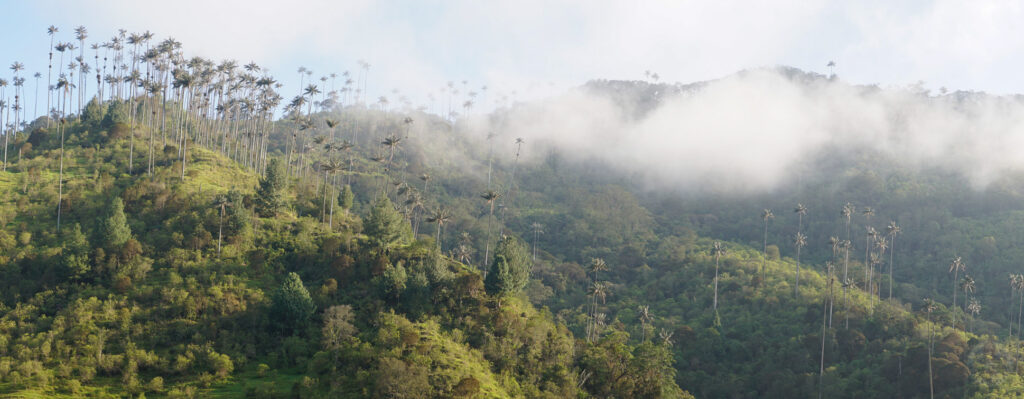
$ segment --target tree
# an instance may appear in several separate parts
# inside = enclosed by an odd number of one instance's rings
[[[271,314],[275,321],[279,323],[277,327],[285,331],[297,331],[302,329],[315,311],[315,306],[307,290],[298,274],[291,272],[286,277],[279,288],[271,296]]]
[[[876,213],[872,207],[865,207],[861,213],[866,218],[865,224],[866,228],[864,265],[865,265],[865,284],[864,289],[868,291],[869,271],[870,271],[869,264],[870,239],[875,236],[877,233],[874,228],[869,225],[871,217]]]
[[[968,308],[967,302],[970,297],[970,294],[974,292],[975,288],[975,280],[969,275],[965,275],[960,284],[960,289],[964,291],[965,304],[964,307],[964,312],[968,314]]]
[[[218,237],[217,252],[218,258],[221,253],[221,249],[223,233],[223,220],[225,212],[225,208],[230,204],[226,195],[219,195],[214,198],[213,206],[218,209],[219,214],[218,221]]]
[[[726,250],[719,241],[715,241],[712,246],[711,253],[714,258],[716,263],[715,268],[714,285],[714,289],[713,310],[717,313],[718,295],[718,285],[719,263],[720,257],[726,253]]]
[[[490,271],[487,275],[484,284],[488,294],[498,297],[506,297],[517,293],[523,289],[529,281],[531,270],[530,258],[526,247],[517,239],[511,236],[505,236],[497,244]]]
[[[63,233],[62,242],[61,261],[69,278],[76,281],[81,279],[90,271],[91,267],[89,257],[90,246],[86,237],[82,232],[80,226],[76,222],[69,231]]]
[[[649,310],[649,305],[638,305],[639,318],[641,322],[642,326],[642,342],[646,342],[646,325],[652,321],[652,316]]]
[[[446,208],[442,206],[437,209],[427,220],[428,222],[437,224],[437,231],[435,240],[437,241],[438,251],[442,250],[441,234],[444,224],[450,220],[452,216],[451,212]]]
[[[1017,323],[1017,331],[1016,333],[1019,338],[1021,327],[1021,319],[1022,311],[1024,311],[1024,274],[1012,274],[1010,279],[1011,287],[1017,290],[1019,294],[1020,299],[1019,303]]]
[[[411,234],[409,227],[402,216],[394,207],[392,203],[388,198],[384,197],[375,204],[364,222],[364,232],[367,236],[372,246],[380,251],[386,251],[393,247],[404,243]]]
[[[929,326],[928,361],[929,384],[930,398],[934,399],[934,381],[932,367],[932,354],[933,346],[932,344],[934,336],[934,325],[931,321],[932,312],[937,308],[936,304],[930,299],[926,298],[921,310],[927,314],[927,322]]]
[[[889,294],[888,298],[892,301],[893,289],[893,264],[894,244],[895,236],[899,234],[901,231],[900,227],[897,225],[895,221],[891,221],[887,227],[887,235],[890,239],[889,252],[890,252],[889,273]]]
[[[352,207],[354,203],[354,194],[350,186],[351,185],[345,185],[340,192],[338,200],[341,207],[347,214]]]
[[[259,215],[265,217],[273,217],[277,215],[284,206],[284,198],[282,192],[286,184],[286,176],[280,161],[276,159],[272,159],[268,165],[265,176],[261,179],[257,190],[256,203],[256,210]]]
[[[111,248],[117,247],[123,244],[133,236],[130,228],[127,223],[127,219],[124,210],[124,204],[120,197],[115,197],[109,204],[107,211],[107,217],[102,224],[102,240]]]
[[[761,279],[764,283],[766,276],[767,247],[767,237],[768,221],[774,218],[774,215],[771,209],[766,208],[762,212],[761,216],[763,221],[764,228],[763,241],[763,256],[761,270]]]
[[[496,191],[492,190],[486,190],[480,197],[485,200],[489,206],[489,217],[487,226],[487,242],[485,245],[485,254],[484,259],[488,259],[490,255],[489,249],[491,233],[492,228],[491,227],[493,219],[494,209],[494,204],[497,199],[501,197],[501,194]]]
[[[794,236],[794,244],[796,248],[797,252],[796,257],[796,266],[795,264],[796,274],[795,295],[799,296],[800,265],[800,260],[801,248],[806,245],[806,236],[799,232]]]
[[[949,272],[954,273],[953,284],[953,296],[952,309],[954,309],[954,326],[956,322],[955,311],[956,307],[957,309],[956,301],[958,289],[957,285],[959,281],[958,276],[959,272],[966,270],[966,264],[963,262],[961,257],[957,257],[950,263]]]
[[[969,328],[969,332],[973,330],[973,319],[977,317],[981,310],[981,306],[980,302],[976,299],[972,298],[969,302],[967,307],[968,313],[972,315],[972,319],[971,328]]]
[[[328,349],[338,349],[344,341],[359,331],[352,323],[354,316],[351,305],[335,305],[325,310],[323,317],[322,338],[324,347]]]
[[[536,262],[537,252],[537,244],[539,235],[544,233],[543,228],[544,226],[539,223],[535,222],[531,224],[531,228],[534,236],[533,243],[532,255],[532,259],[534,263]]]

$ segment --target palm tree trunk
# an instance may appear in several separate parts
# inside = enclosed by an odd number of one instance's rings
[[[761,272],[761,276],[762,284],[765,284],[766,274],[767,249],[767,218],[765,218],[764,221],[763,249],[763,254]]]
[[[893,260],[895,233],[891,236],[890,251],[889,276],[889,294],[888,298],[891,302],[893,294]]]
[[[717,256],[716,258],[716,265],[714,281],[714,291],[713,308],[717,313],[718,293],[718,284],[719,262]]]
[[[219,258],[221,253],[222,233],[222,228],[224,212],[224,205],[222,204],[220,208],[219,224],[218,233],[218,241],[217,252]]]
[[[822,339],[820,360],[819,371],[819,399],[821,399],[823,394],[823,384],[824,362],[825,351],[826,335],[826,313],[828,308],[828,304],[827,299],[823,304],[823,312],[822,335]]]
[[[797,245],[796,268],[796,272],[795,295],[799,297],[799,292],[800,270],[800,259],[801,247]]]
[[[930,311],[928,321],[930,325],[929,333],[930,333],[929,339],[928,356],[929,385],[930,393],[930,398],[934,399],[934,388],[933,384],[934,380],[932,370],[932,343],[934,335],[933,331],[935,326],[930,322]]]

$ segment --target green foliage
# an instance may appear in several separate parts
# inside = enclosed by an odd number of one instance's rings
[[[398,213],[389,199],[383,198],[375,204],[364,222],[364,231],[373,247],[383,251],[387,250],[407,242],[411,234],[410,227],[401,214]]]
[[[106,114],[107,108],[100,104],[100,101],[94,97],[86,105],[82,113],[83,122],[92,126],[98,126],[104,119]]]
[[[129,115],[130,108],[129,104],[119,100],[114,100],[109,102],[105,113],[102,120],[101,126],[108,129],[113,127],[118,124],[125,124],[131,121]]]
[[[351,209],[354,203],[355,195],[350,186],[351,185],[345,185],[340,192],[338,198],[339,204],[341,208],[347,211]]]
[[[109,248],[115,248],[127,242],[132,236],[131,230],[127,222],[127,218],[124,212],[124,201],[119,197],[114,197],[109,203],[106,214],[108,216],[103,221],[101,227],[101,238],[104,244]]]
[[[89,256],[90,246],[86,236],[82,233],[80,225],[76,223],[69,229],[64,234],[62,241],[63,247],[61,255],[61,260],[68,277],[73,280],[78,280],[84,277],[90,271],[91,267]]]
[[[272,159],[268,164],[265,175],[260,181],[256,196],[256,210],[259,215],[265,217],[272,217],[277,215],[285,206],[283,191],[286,185],[286,178],[284,168],[280,161],[276,159]]]
[[[498,296],[508,296],[516,294],[522,290],[529,282],[531,270],[531,263],[530,256],[524,244],[513,236],[504,236],[495,248],[494,257],[490,270],[485,280],[485,287],[489,295]]]
[[[315,305],[312,300],[309,293],[298,274],[292,272],[287,275],[281,285],[273,294],[271,300],[271,314],[278,327],[285,331],[296,331],[304,328],[315,310]]]

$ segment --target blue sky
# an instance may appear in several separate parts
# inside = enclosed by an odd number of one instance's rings
[[[83,25],[91,32],[86,44],[108,40],[121,27],[131,32],[152,31],[160,40],[170,35],[183,43],[186,54],[258,63],[287,85],[283,93],[289,96],[297,92],[298,66],[311,68],[317,77],[333,72],[356,71],[356,59],[370,62],[369,93],[375,97],[397,88],[419,103],[448,82],[467,80],[469,89],[487,85],[491,102],[501,93],[517,92],[517,99],[552,94],[594,78],[643,79],[645,70],[657,72],[665,82],[688,82],[717,78],[742,69],[783,64],[825,73],[828,60],[835,60],[839,77],[850,82],[902,85],[923,81],[927,87],[985,91],[1002,94],[1024,92],[1024,7],[1019,1],[837,1],[815,0],[742,1],[602,1],[527,0],[513,1],[367,1],[295,0],[286,2],[187,0],[165,1],[108,0],[87,2],[83,1],[4,1],[5,21],[0,26],[0,64],[23,61],[28,73],[46,72],[47,26],[53,24],[62,29],[57,40],[72,41],[74,26]],[[10,77],[6,67],[0,76]]]

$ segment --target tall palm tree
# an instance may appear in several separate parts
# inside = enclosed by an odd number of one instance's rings
[[[796,274],[795,295],[799,297],[800,264],[800,260],[801,248],[806,245],[806,237],[803,233],[799,232],[794,236],[794,243],[797,252],[796,257]]]
[[[865,207],[861,213],[866,218],[865,225],[867,231],[865,239],[865,255],[864,259],[865,271],[865,282],[868,281],[869,273],[869,255],[871,238],[876,235],[875,229],[870,226],[870,219],[876,213],[872,207]],[[867,285],[865,285],[865,289],[867,289]]]
[[[598,278],[598,273],[609,270],[607,264],[603,258],[592,258],[590,263],[588,267],[588,271],[592,274],[592,280],[597,282]]]
[[[957,308],[956,302],[958,287],[957,288],[958,280],[958,276],[959,272],[966,270],[966,264],[963,262],[961,257],[957,257],[950,263],[949,272],[954,273],[953,282],[953,300],[952,307],[954,314],[954,326],[956,321],[955,313],[955,309]]]
[[[1009,283],[1011,290],[1011,302],[1013,297],[1019,290],[1019,286],[1021,286],[1021,277],[1024,277],[1024,275],[1010,273],[1008,277],[1009,277]],[[1014,336],[1014,331],[1013,329],[1014,325],[1012,311],[1011,307],[1011,318],[1009,336]],[[1022,300],[1020,305],[1024,306],[1024,300]],[[1024,297],[1024,293],[1021,293],[1022,297]]]
[[[716,263],[714,281],[714,289],[713,310],[717,313],[718,295],[718,287],[719,263],[720,257],[726,253],[726,250],[719,241],[715,241],[712,246],[711,253],[714,258]]]
[[[46,112],[49,116],[49,111],[51,107],[51,92],[50,88],[52,71],[53,60],[54,40],[54,36],[59,30],[56,26],[52,25],[48,27],[47,32],[50,37],[49,56],[49,62],[47,78],[48,78],[47,83],[48,92],[47,99],[47,105]],[[47,127],[49,128],[51,118],[47,117]]]
[[[899,234],[901,231],[900,227],[897,225],[895,221],[891,221],[888,225],[886,229],[886,234],[890,239],[890,246],[889,250],[890,254],[889,271],[889,294],[888,298],[892,301],[893,289],[893,264],[894,244],[895,236]]]
[[[452,213],[445,207],[442,206],[437,208],[431,216],[427,220],[428,222],[437,224],[436,241],[438,246],[438,250],[442,251],[442,244],[441,235],[444,224],[448,222],[452,218]]]
[[[932,369],[932,355],[934,331],[934,325],[931,321],[931,314],[937,307],[935,303],[930,299],[926,298],[923,305],[922,309],[927,315],[927,321],[929,325],[928,363],[929,379],[930,398],[934,399],[934,388],[933,383],[934,381]]]
[[[322,212],[325,214],[323,219],[330,219],[321,221],[328,221],[329,228],[333,226],[333,213],[334,201],[332,200],[328,216],[327,204],[326,206],[328,196],[334,197],[333,189],[334,185],[329,183],[329,177],[342,169],[343,165],[335,160],[330,160],[321,164],[320,167],[324,172],[324,190]]]
[[[598,322],[599,316],[597,312],[597,303],[599,298],[603,304],[608,293],[608,287],[606,283],[598,281],[594,281],[591,285],[587,295],[591,297],[591,300],[589,324],[587,328],[587,338],[588,342],[592,342],[598,334],[597,333]]]
[[[218,233],[218,237],[217,254],[219,258],[221,253],[222,235],[222,231],[223,219],[225,212],[225,208],[230,204],[226,195],[219,195],[214,198],[213,206],[219,209]]]
[[[826,321],[828,321],[828,325],[831,325],[831,316],[828,310],[831,308],[832,294],[832,289],[834,281],[834,265],[828,261],[826,266],[829,291],[828,296],[823,301],[822,339],[819,372],[819,399],[823,396],[823,384],[824,362],[825,354],[826,332]]]
[[[389,153],[386,170],[386,175],[389,183],[391,178],[391,172],[394,154],[400,145],[402,138],[393,134],[392,136],[387,137],[380,143],[388,149]]]
[[[981,304],[976,298],[972,298],[967,305],[967,309],[968,313],[972,315],[972,321],[969,330],[971,333],[973,330],[973,320],[980,314],[981,308]]]
[[[532,256],[532,261],[536,264],[537,250],[537,244],[539,235],[544,233],[543,229],[543,225],[537,222],[531,223],[531,227],[534,237],[533,241]]]
[[[888,248],[888,244],[885,237],[881,235],[878,235],[874,243],[876,252],[872,257],[872,267],[871,280],[874,285],[874,266],[878,264],[879,274],[882,272],[881,266],[884,262],[884,254]],[[879,277],[877,285],[873,286],[877,289],[876,295],[872,296],[872,300],[876,299],[880,299],[881,294],[880,289],[882,284],[881,282],[882,278]]]
[[[798,215],[798,232],[802,232],[802,218],[807,212],[807,208],[803,205],[799,203],[798,203],[794,209],[793,212]]]
[[[870,252],[872,239],[875,239],[878,235],[877,231],[872,226],[867,226],[866,231],[867,229],[865,245],[866,249],[865,250],[864,269],[865,275],[864,280],[865,284],[864,288],[866,292],[872,292],[870,286],[871,288],[872,257],[872,253]]]
[[[492,190],[486,190],[481,196],[487,203],[490,209],[489,214],[487,233],[487,237],[485,247],[485,262],[487,262],[489,258],[489,248],[492,222],[494,217],[494,205],[496,200],[501,197],[501,194],[496,191]]]
[[[970,294],[974,293],[975,287],[975,280],[969,275],[965,274],[964,278],[960,281],[960,288],[964,293],[965,302],[964,307],[964,312],[967,313],[968,311],[966,302],[970,298]]]
[[[844,268],[842,281],[845,282],[848,278],[848,267],[849,253],[851,246],[851,232],[850,228],[852,215],[855,211],[855,207],[851,203],[847,202],[843,207],[840,214],[846,219],[846,237],[844,241]],[[844,308],[846,301],[846,290],[844,286]]]
[[[767,246],[767,235],[768,221],[774,218],[774,215],[771,209],[763,209],[761,216],[763,221],[763,253],[761,269],[761,276],[762,284],[765,280],[766,276]]]
[[[1017,337],[1020,337],[1021,331],[1021,312],[1024,311],[1024,274],[1019,274],[1019,273],[1011,276],[1010,282],[1020,294],[1017,296],[1022,298],[1020,302],[1017,306]]]
[[[652,318],[648,305],[639,305],[638,308],[639,318],[641,322],[642,326],[642,342],[646,342],[646,325],[651,322]]]

